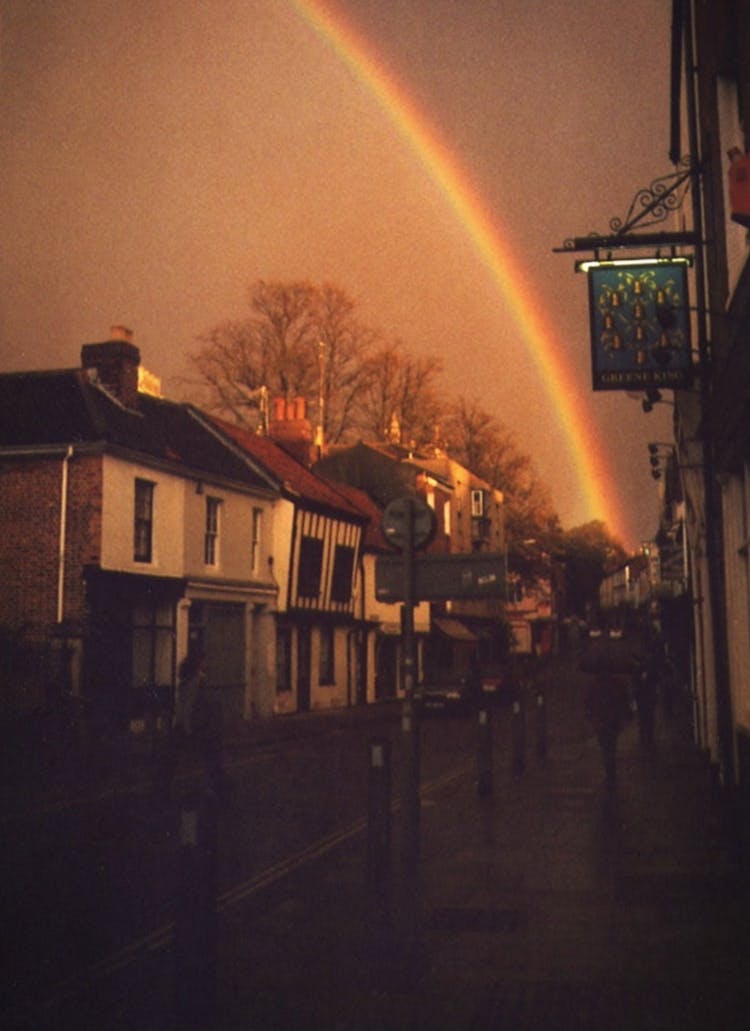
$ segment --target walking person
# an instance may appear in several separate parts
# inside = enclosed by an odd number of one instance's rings
[[[616,789],[617,773],[616,758],[618,738],[629,716],[629,704],[627,678],[620,674],[603,671],[590,676],[585,698],[586,714],[592,725],[600,747],[604,767],[606,788],[611,795]]]
[[[210,788],[219,795],[227,784],[223,767],[221,714],[218,702],[210,696],[207,688],[205,655],[201,649],[192,649],[181,663],[175,701],[172,732],[166,758],[163,786],[166,792],[170,791],[178,763],[181,755],[200,760],[204,765]]]
[[[661,665],[657,651],[652,651],[637,666],[633,676],[633,693],[636,706],[639,734],[639,740],[642,748],[648,752],[653,750],[655,743],[655,725],[658,691],[661,669]]]

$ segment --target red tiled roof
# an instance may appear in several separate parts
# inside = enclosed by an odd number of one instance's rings
[[[211,422],[277,480],[281,489],[290,495],[295,495],[309,502],[333,508],[360,519],[369,518],[369,512],[364,511],[337,489],[316,475],[299,462],[271,438],[254,433],[247,429],[210,415]]]

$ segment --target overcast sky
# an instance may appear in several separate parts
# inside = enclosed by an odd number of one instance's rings
[[[333,282],[358,300],[363,318],[404,340],[412,351],[442,358],[446,392],[472,395],[510,427],[534,460],[566,527],[592,518],[576,480],[569,447],[560,439],[553,406],[506,304],[473,241],[386,110],[289,0],[0,0],[0,139],[2,255],[0,259],[0,371],[75,366],[83,343],[106,339],[111,323],[132,326],[145,365],[162,378],[167,396],[179,396],[178,379],[201,331],[245,311],[248,286],[257,279]],[[671,169],[667,160],[670,0],[339,0],[327,6],[356,30],[440,134],[504,235],[546,316],[555,324],[581,393],[577,397],[606,447],[628,545],[655,534],[658,508],[645,442],[670,439],[671,407],[661,404],[649,415],[623,393],[592,393],[585,279],[573,272],[573,257],[551,253],[568,236],[607,231],[611,217],[624,215],[636,191]]]

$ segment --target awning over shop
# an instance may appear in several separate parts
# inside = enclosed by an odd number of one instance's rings
[[[128,598],[129,600],[147,598],[176,602],[184,596],[188,581],[184,578],[160,576],[102,569],[93,565],[84,568],[84,575],[88,588],[100,592],[100,599]]]
[[[383,621],[377,624],[379,630],[382,635],[391,636],[403,636],[403,628],[400,622]],[[423,636],[428,632],[425,626],[417,625],[414,629],[416,636]]]
[[[443,618],[433,620],[433,626],[446,636],[454,640],[476,643],[478,638],[471,630],[458,620]]]

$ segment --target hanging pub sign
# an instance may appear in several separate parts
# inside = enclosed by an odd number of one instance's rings
[[[689,386],[691,381],[691,354],[687,283],[688,258],[658,259],[660,258],[600,261],[584,261],[577,264],[577,270],[587,271],[589,287],[593,390],[646,390],[650,388],[678,389]]]

